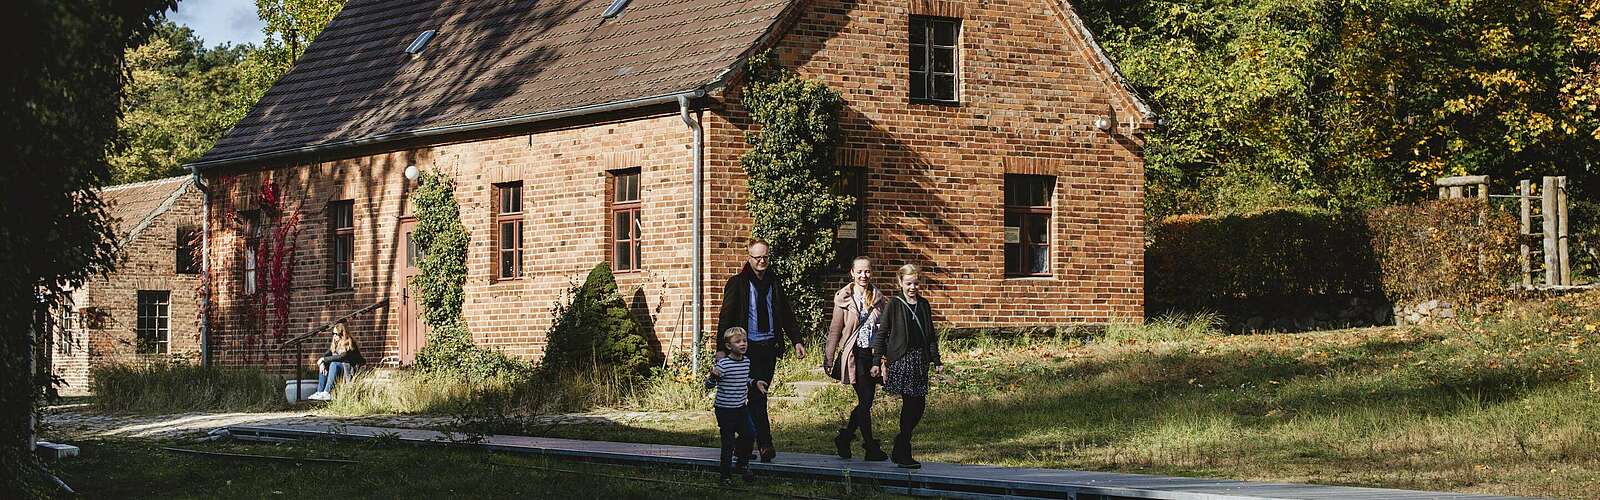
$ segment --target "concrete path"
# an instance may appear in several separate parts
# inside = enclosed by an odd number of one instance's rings
[[[84,407],[46,409],[41,434],[52,439],[115,438],[173,438],[202,435],[212,430],[237,425],[360,425],[419,429],[440,428],[460,422],[456,417],[398,415],[351,417],[321,414],[314,411],[242,412],[229,413],[201,412],[151,415],[95,413]],[[622,425],[690,419],[700,412],[663,413],[656,412],[601,411],[597,412],[543,416],[537,419],[543,423],[559,423],[567,425]]]
[[[1064,498],[1080,500],[1160,499],[1189,500],[1256,499],[1268,498],[1336,500],[1375,499],[1415,500],[1420,499],[1480,499],[1513,498],[1434,492],[1174,477],[1148,475],[925,462],[920,470],[900,469],[887,462],[867,462],[807,453],[781,453],[775,463],[751,465],[762,473],[868,483],[892,492],[958,498]],[[230,425],[229,432],[237,439],[281,440],[286,438],[395,439],[406,442],[479,446],[502,452],[537,454],[584,460],[693,468],[716,467],[718,450],[710,448],[500,435],[478,436],[413,429],[333,424],[296,424],[250,425]]]

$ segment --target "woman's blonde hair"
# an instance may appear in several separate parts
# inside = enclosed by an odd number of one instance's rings
[[[864,287],[863,293],[864,301],[867,310],[869,311],[875,308],[877,298],[874,294],[874,287],[871,286],[870,281],[870,271],[869,274],[869,282],[868,286]],[[872,262],[870,258],[866,256],[856,256],[852,262],[852,267],[855,262],[864,261],[868,262],[870,266],[871,261]],[[854,281],[851,281],[851,287],[855,286]]]
[[[920,280],[920,267],[914,264],[905,264],[898,269],[897,276],[898,277],[897,282],[907,276],[917,276]]]
[[[337,323],[331,328],[332,332],[330,339],[330,351],[336,353],[344,353],[356,348],[356,343],[352,335],[349,332],[344,321]]]

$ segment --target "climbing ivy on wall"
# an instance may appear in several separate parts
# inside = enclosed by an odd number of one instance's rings
[[[454,195],[454,182],[444,174],[429,172],[423,175],[411,198],[417,222],[412,235],[415,243],[423,252],[418,274],[411,283],[417,292],[423,320],[430,326],[426,345],[417,353],[416,366],[425,372],[464,376],[470,379],[477,380],[526,367],[523,363],[508,357],[500,351],[475,345],[462,314],[465,292],[467,250],[469,239],[460,216],[460,207]]]
[[[799,320],[812,332],[821,331],[824,296],[819,277],[834,257],[833,238],[836,227],[846,218],[855,201],[851,196],[835,193],[831,186],[842,175],[834,155],[843,138],[838,119],[844,103],[840,94],[819,81],[804,78],[781,66],[766,53],[749,58],[741,99],[756,127],[746,135],[750,148],[740,159],[747,176],[750,195],[748,207],[754,221],[754,235],[771,243],[772,267],[786,289],[790,291]]]

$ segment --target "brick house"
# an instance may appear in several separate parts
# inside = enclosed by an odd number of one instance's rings
[[[58,313],[49,356],[53,373],[68,382],[60,391],[66,395],[87,394],[91,367],[107,363],[146,360],[199,360],[201,348],[196,293],[200,269],[194,246],[199,243],[203,198],[188,176],[107,187],[99,193],[115,223],[120,260],[114,272],[95,277],[71,293],[71,303]]]
[[[226,363],[244,362],[252,345],[271,344],[243,332],[251,321],[243,269],[248,231],[234,214],[253,213],[254,188],[270,181],[301,214],[289,326],[297,332],[386,298],[391,303],[353,321],[372,358],[409,363],[424,337],[404,283],[416,271],[409,251],[408,166],[452,175],[470,238],[465,313],[476,341],[528,358],[541,354],[551,307],[567,287],[597,262],[611,261],[621,288],[659,348],[668,351],[692,344],[695,330],[712,326],[723,279],[739,270],[750,228],[744,175],[738,163],[750,124],[739,104],[737,88],[744,58],[769,48],[785,66],[830,85],[845,96],[842,189],[860,196],[860,211],[836,233],[843,256],[865,253],[877,259],[882,285],[902,262],[926,266],[941,326],[974,327],[1082,324],[1143,317],[1142,136],[1153,116],[1125,83],[1068,4],[1060,0],[638,0],[543,2],[351,0],[284,78],[193,169],[203,176],[208,194],[207,260],[215,274],[210,320],[212,355]]]

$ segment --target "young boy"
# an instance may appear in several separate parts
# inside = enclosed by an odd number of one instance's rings
[[[750,388],[764,392],[768,389],[764,381],[752,382],[750,376],[750,361],[745,356],[748,346],[745,329],[738,327],[731,327],[722,334],[729,352],[727,356],[717,360],[713,366],[711,375],[716,384],[714,411],[719,427],[721,442],[720,465],[721,480],[725,482],[731,482],[730,460],[736,458],[738,470],[746,481],[753,480],[753,473],[747,468],[755,430],[747,405]]]

